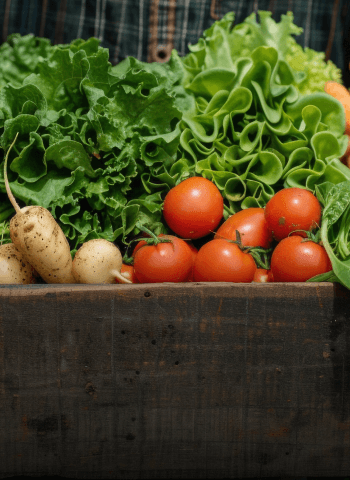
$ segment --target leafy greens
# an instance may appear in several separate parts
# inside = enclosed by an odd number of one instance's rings
[[[326,250],[332,264],[332,271],[326,274],[318,275],[308,281],[325,281],[338,282],[344,285],[345,287],[350,288],[350,181],[345,181],[336,185],[326,182],[317,186],[316,189],[317,196],[323,207],[322,223],[320,231],[322,243]]]
[[[0,91],[0,145],[5,152],[18,131],[19,136],[9,159],[9,181],[15,197],[26,204],[39,204],[49,209],[58,220],[73,250],[88,239],[101,237],[111,241],[120,240],[139,232],[139,226],[145,225],[156,233],[167,230],[162,221],[162,204],[167,191],[187,176],[201,175],[214,181],[224,196],[226,216],[242,208],[265,205],[274,193],[285,186],[299,186],[313,190],[323,182],[340,183],[350,178],[350,171],[339,160],[346,148],[343,106],[325,93],[302,94],[309,88],[307,59],[302,70],[297,71],[289,65],[288,56],[295,42],[292,36],[301,32],[293,23],[291,15],[283,16],[279,25],[272,21],[268,12],[259,12],[260,24],[253,15],[232,29],[234,14],[230,13],[206,30],[197,45],[190,46],[190,53],[182,59],[174,50],[169,63],[147,64],[130,57],[116,66],[110,65],[108,49],[101,48],[97,39],[77,40],[68,45],[51,46],[39,40],[38,51],[30,53],[30,38],[22,60],[28,67],[16,76],[6,78]],[[6,222],[13,212],[5,193],[2,162],[0,166],[0,224],[2,236],[6,239]],[[32,66],[28,60],[32,54],[34,58]],[[321,60],[320,71],[325,69]]]

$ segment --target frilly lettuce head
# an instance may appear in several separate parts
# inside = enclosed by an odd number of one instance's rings
[[[350,178],[350,170],[338,161],[346,149],[346,139],[344,135],[345,117],[342,105],[330,95],[315,90],[309,95],[302,94],[308,87],[308,73],[311,69],[306,60],[308,54],[303,52],[304,66],[300,62],[298,72],[290,64],[288,56],[294,41],[291,35],[300,33],[301,29],[294,25],[292,14],[283,15],[279,25],[272,20],[270,12],[260,12],[260,24],[256,22],[255,13],[248,17],[243,23],[232,28],[234,13],[229,13],[205,32],[197,44],[190,46],[190,53],[182,60],[184,71],[182,84],[189,97],[180,124],[180,142],[177,155],[190,172],[210,179],[219,187],[225,199],[225,214],[229,215],[243,208],[254,207],[263,207],[276,191],[285,187],[299,187],[314,191],[316,185],[326,181],[336,184]]]
[[[331,61],[325,61],[325,54],[308,48],[304,48],[296,42],[294,37],[302,33],[303,29],[294,24],[292,11],[282,16],[279,24],[271,18],[271,11],[259,11],[259,23],[257,20],[257,16],[254,12],[241,23],[233,26],[235,16],[233,12],[226,14],[221,20],[214,23],[209,29],[204,32],[202,37],[196,45],[189,46],[190,52],[184,60],[186,70],[194,72],[197,67],[208,69],[223,63],[228,67],[242,57],[249,57],[258,46],[269,46],[276,49],[280,59],[284,59],[292,69],[295,77],[293,83],[301,93],[312,93],[318,91],[323,91],[325,82],[331,80],[342,83],[341,70]]]

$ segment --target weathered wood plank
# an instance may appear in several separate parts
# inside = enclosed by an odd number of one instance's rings
[[[95,286],[81,285],[0,286],[0,477],[43,474],[77,478],[233,478],[292,475],[297,476],[347,476],[350,471],[350,349],[349,292],[337,285],[329,284],[178,284]]]

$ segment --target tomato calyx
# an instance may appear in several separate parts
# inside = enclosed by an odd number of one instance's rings
[[[142,248],[145,246],[150,245],[155,246],[161,243],[171,243],[174,249],[173,241],[171,239],[164,237],[160,237],[154,234],[154,233],[144,226],[139,226],[138,224],[138,228],[143,232],[148,235],[150,236],[146,237],[143,237],[131,240],[128,244],[128,246],[134,241],[141,242],[139,241],[143,241],[146,243],[139,248]]]
[[[318,244],[322,245],[321,236],[321,232],[319,228],[315,233],[314,231],[298,229],[291,232],[290,233],[288,236],[291,236],[298,233],[299,232],[303,232],[306,236],[307,237],[303,238],[302,242],[306,242],[311,241]]]
[[[123,257],[122,262],[126,265],[133,265],[134,261],[133,257],[132,256],[128,256],[126,253]]]
[[[262,247],[244,246],[242,243],[240,232],[236,229],[236,240],[232,240],[226,239],[229,243],[233,243],[239,246],[241,251],[245,253],[249,253],[253,258],[258,268],[262,268],[268,270],[270,269],[270,254],[273,250],[272,248],[266,249]]]
[[[270,253],[271,253],[273,249],[272,248],[268,249],[264,249],[259,247],[244,247],[247,248],[247,253],[251,254],[258,268],[260,268],[268,270],[270,269]]]

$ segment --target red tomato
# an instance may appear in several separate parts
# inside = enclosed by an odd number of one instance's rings
[[[214,239],[204,244],[200,249],[195,260],[194,271],[194,281],[215,282],[242,282],[247,283],[252,282],[256,268],[255,261],[251,255],[242,251],[237,244],[228,241],[223,239]]]
[[[194,264],[198,253],[198,249],[193,245],[191,241],[187,241],[188,246],[189,246],[192,253],[192,268],[189,276],[187,281],[189,282],[193,282],[194,280]]]
[[[136,252],[134,255],[134,270],[136,277],[140,283],[182,282],[187,281],[192,268],[192,253],[190,248],[184,240],[171,235],[163,235],[159,238],[165,238],[173,241],[170,243],[160,243],[156,245],[139,245],[141,242],[135,247]]]
[[[142,247],[140,246],[147,245],[146,241],[142,240],[138,242],[134,248],[134,249],[132,253],[132,257],[134,257],[136,253],[136,252]]]
[[[281,240],[272,253],[271,262],[271,269],[273,276],[275,282],[303,282],[319,274],[325,273],[333,269],[327,253],[324,247],[310,240],[306,240],[302,236],[294,235]]]
[[[247,246],[269,248],[272,241],[272,235],[268,228],[264,213],[264,208],[247,208],[236,213],[227,219],[219,228],[216,233],[214,238],[224,238],[230,240],[236,240],[236,230],[238,230],[241,236],[242,245]]]
[[[219,190],[214,183],[209,180],[202,177],[192,177],[183,181],[168,192],[164,200],[163,213],[164,219],[172,231],[183,238],[196,239],[206,236],[217,227],[223,215],[223,198]]]
[[[121,269],[121,273],[122,275],[133,283],[139,283],[135,275],[133,265],[124,264],[123,262]],[[115,282],[120,283],[117,278]]]
[[[273,282],[273,275],[271,271],[271,270],[264,269],[260,268],[257,268],[254,275],[253,282],[264,283],[269,282]]]
[[[140,240],[136,245],[132,253],[132,257],[134,257],[137,251],[141,246],[146,245],[147,245],[147,242],[144,240]],[[158,239],[159,238],[166,236],[165,234],[161,233],[158,235]],[[144,238],[148,237],[151,238],[148,234],[144,234]],[[188,244],[189,244],[189,242],[185,242]]]
[[[308,190],[300,188],[285,188],[276,193],[268,202],[265,208],[265,217],[269,228],[276,240],[279,241],[288,236],[292,232],[298,230],[303,230],[310,231],[319,226],[321,218],[321,205],[315,196]],[[297,232],[296,235],[307,237],[303,232]]]

